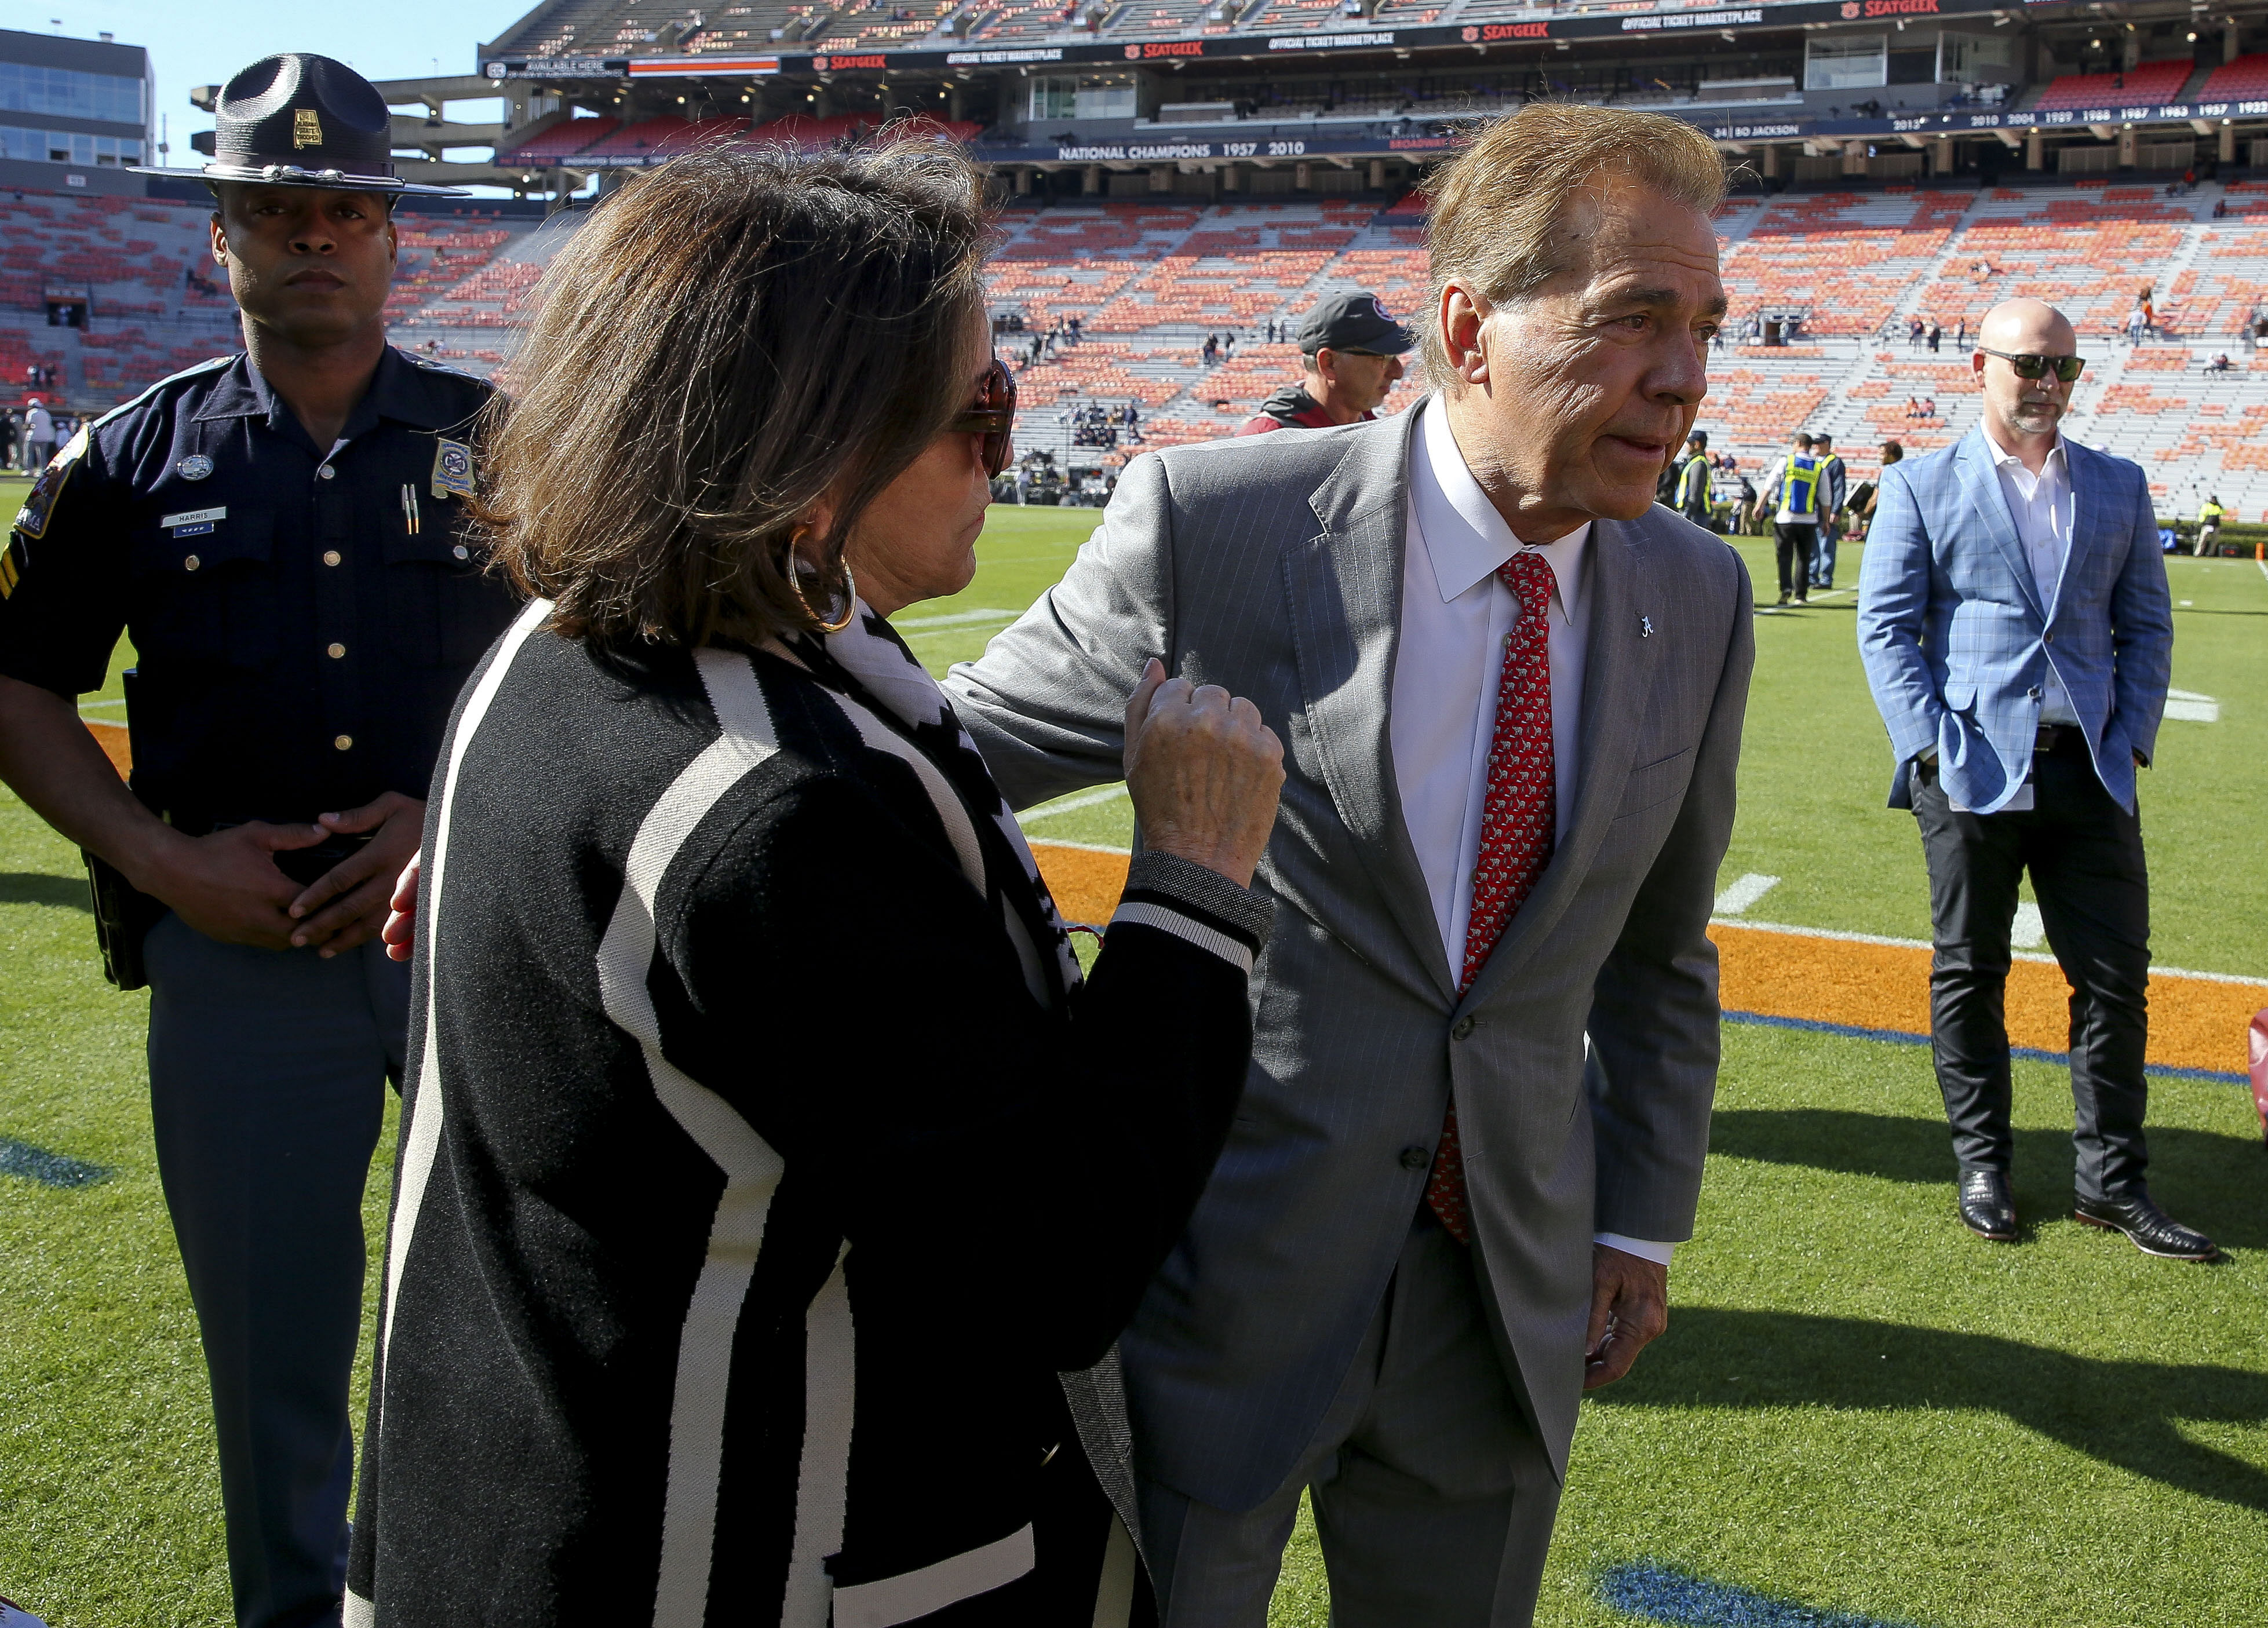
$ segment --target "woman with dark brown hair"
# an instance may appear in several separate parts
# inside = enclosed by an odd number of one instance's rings
[[[905,143],[850,154],[718,150],[667,164],[603,205],[554,262],[482,481],[500,563],[534,599],[461,697],[430,801],[402,1136],[346,1621],[426,1627],[1125,1624],[1148,1613],[1112,1342],[1183,1223],[1224,1138],[1248,1060],[1246,980],[1269,919],[1248,883],[1274,819],[1281,748],[1248,704],[1150,671],[1128,705],[1127,779],[1145,836],[1102,954],[1084,981],[1027,847],[947,704],[883,618],[968,583],[992,476],[1009,455],[1013,382],[990,357],[979,276],[989,239],[974,168],[944,148]]]

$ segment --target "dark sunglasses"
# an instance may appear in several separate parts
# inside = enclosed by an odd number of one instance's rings
[[[2011,354],[1977,346],[1979,352],[2007,360],[2018,378],[2027,380],[2037,380],[2052,368],[2058,381],[2071,384],[2080,378],[2087,364],[2085,358],[2074,356],[2060,357]]]
[[[1017,402],[1015,379],[1007,366],[996,357],[978,387],[971,406],[950,423],[948,432],[982,435],[982,457],[989,478],[999,477],[1012,456],[1012,428]]]

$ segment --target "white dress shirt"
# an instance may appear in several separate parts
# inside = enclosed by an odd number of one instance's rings
[[[2028,468],[2019,456],[2001,447],[1985,424],[1979,428],[1993,457],[1998,479],[2019,541],[2026,555],[2042,607],[2051,612],[2068,553],[2073,523],[2073,501],[2066,446],[2059,433],[2037,476]],[[2080,722],[2050,653],[2040,719],[2048,724],[2075,725]]]
[[[1389,741],[1403,820],[1416,852],[1454,984],[1461,977],[1506,644],[1520,611],[1516,596],[1495,574],[1515,553],[1526,549],[1543,557],[1557,585],[1547,614],[1555,770],[1556,829],[1564,836],[1574,810],[1587,624],[1584,616],[1591,527],[1587,523],[1553,542],[1528,546],[1517,538],[1469,471],[1454,441],[1440,397],[1426,401],[1412,438],[1399,644],[1392,684]],[[1666,1265],[1673,1246],[1601,1234],[1597,1241]]]

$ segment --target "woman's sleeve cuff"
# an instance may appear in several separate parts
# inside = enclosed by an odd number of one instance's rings
[[[1210,869],[1170,854],[1152,851],[1137,855],[1130,864],[1128,880],[1112,924],[1134,923],[1170,933],[1231,963],[1249,975],[1272,921],[1272,902],[1249,888],[1240,887]]]

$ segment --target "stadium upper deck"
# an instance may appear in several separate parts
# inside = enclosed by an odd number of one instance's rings
[[[2123,0],[2116,17],[2064,0],[1776,0],[1746,7],[1681,0],[804,0],[681,11],[655,0],[550,0],[481,51],[484,75],[543,87],[563,119],[578,111],[622,120],[857,116],[879,123],[902,109],[978,128],[974,151],[1021,191],[1060,196],[1373,191],[1403,184],[1456,144],[1460,122],[1547,97],[1659,107],[1697,122],[1771,180],[2170,169],[2268,162],[2268,9],[2253,0],[2210,14],[2183,0]],[[662,149],[594,139],[570,156],[589,168],[647,162]],[[541,128],[515,155],[534,164],[562,158]]]

